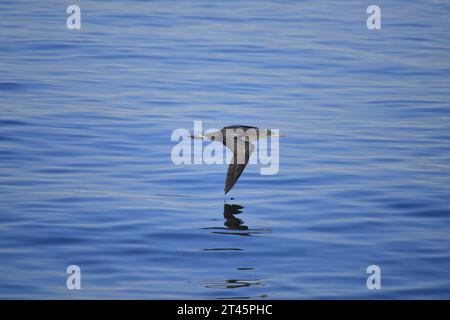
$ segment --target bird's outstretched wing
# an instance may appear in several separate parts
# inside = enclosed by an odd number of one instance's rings
[[[248,163],[250,157],[255,148],[252,143],[236,138],[238,139],[234,139],[234,146],[230,146],[228,143],[225,145],[233,151],[233,157],[231,163],[229,164],[226,179],[225,186],[224,190],[225,194],[233,187],[241,175],[245,168]]]

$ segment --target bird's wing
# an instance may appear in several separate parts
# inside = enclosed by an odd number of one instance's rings
[[[245,168],[248,163],[250,157],[255,148],[252,144],[246,141],[239,139],[234,139],[235,142],[233,150],[228,143],[225,145],[233,151],[233,157],[231,163],[229,164],[226,179],[225,186],[224,190],[225,194],[233,187],[241,175]]]

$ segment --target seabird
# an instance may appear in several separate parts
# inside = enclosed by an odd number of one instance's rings
[[[224,190],[224,193],[227,194],[235,184],[243,172],[255,147],[251,142],[264,138],[273,137],[280,137],[284,136],[267,129],[260,129],[256,127],[240,125],[234,125],[225,127],[220,130],[202,135],[192,135],[191,139],[200,139],[216,141],[221,143],[233,152],[233,157],[231,162],[228,167]]]

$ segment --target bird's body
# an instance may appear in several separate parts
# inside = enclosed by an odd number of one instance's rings
[[[220,142],[233,152],[233,157],[231,162],[228,167],[224,190],[225,194],[229,192],[242,174],[249,160],[251,155],[255,148],[251,142],[262,138],[266,138],[270,136],[281,136],[270,131],[272,130],[260,129],[256,127],[240,125],[232,125],[221,129],[221,130],[209,133],[202,136],[192,136],[192,138],[199,139],[206,139],[218,142]]]

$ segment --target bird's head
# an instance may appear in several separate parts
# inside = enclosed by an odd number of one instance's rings
[[[267,130],[267,136],[274,137],[286,137],[286,135],[282,134],[281,134],[278,132],[274,132],[271,130]]]
[[[191,135],[190,138],[193,139],[208,140],[215,141],[216,139],[216,137],[215,136],[211,136],[197,135]]]
[[[191,139],[212,140],[210,141],[222,141],[222,132],[220,131],[211,131],[206,133],[202,135],[190,135]]]
[[[205,136],[201,135],[191,135],[190,138],[193,139],[198,139],[202,140],[207,139]]]

